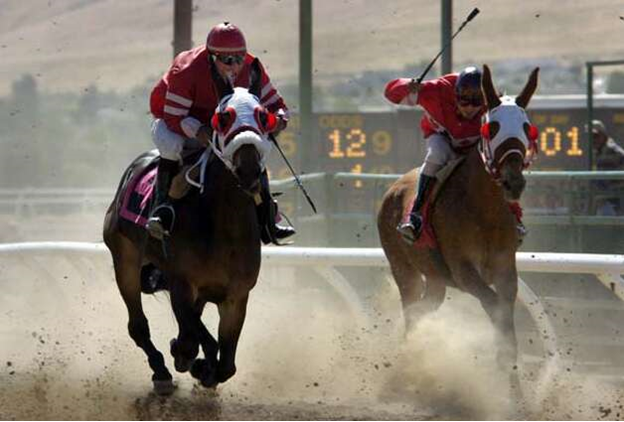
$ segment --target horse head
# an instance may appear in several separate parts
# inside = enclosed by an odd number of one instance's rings
[[[522,91],[516,98],[505,96],[499,97],[493,83],[489,67],[484,65],[482,81],[482,89],[487,106],[487,112],[484,116],[481,131],[481,142],[479,148],[481,156],[488,171],[502,188],[506,200],[511,201],[519,200],[526,184],[522,171],[529,166],[536,156],[538,131],[536,127],[531,124],[526,112],[526,108],[537,87],[539,67],[534,69]]]
[[[217,87],[221,94],[219,103],[210,122],[213,129],[213,147],[216,153],[236,178],[242,190],[252,195],[260,192],[260,177],[265,167],[272,145],[267,136],[274,130],[277,122],[275,115],[266,110],[260,103],[261,81],[260,66],[256,58],[251,64],[250,81],[250,89],[238,87],[233,89],[229,82],[217,77]]]

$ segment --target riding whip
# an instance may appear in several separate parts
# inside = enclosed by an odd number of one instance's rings
[[[452,36],[448,42],[444,45],[442,49],[435,57],[425,69],[422,73],[415,81],[420,84],[426,75],[437,60],[452,42],[452,41],[458,34],[480,11],[478,8],[474,8],[463,23],[460,26],[456,32]]]
[[[269,139],[274,143],[278,150],[281,156],[285,162],[294,178],[298,187],[299,187],[315,214],[318,212],[313,202],[304,187],[301,181],[294,170],[289,162],[286,157],[273,134],[269,134]]]

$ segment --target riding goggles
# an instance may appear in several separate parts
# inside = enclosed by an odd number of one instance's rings
[[[243,55],[225,55],[219,54],[214,56],[220,62],[228,66],[230,66],[234,64],[241,64],[244,62],[245,56]]]
[[[483,103],[483,100],[481,95],[477,96],[461,96],[457,97],[457,101],[460,106],[465,107],[471,105],[469,106],[477,107],[481,107]]]

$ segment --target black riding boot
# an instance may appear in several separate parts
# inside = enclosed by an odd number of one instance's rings
[[[155,196],[150,217],[145,227],[148,231],[150,235],[157,239],[162,240],[171,233],[175,219],[175,212],[172,205],[172,201],[168,194],[173,179],[178,171],[178,161],[165,159],[161,157],[159,162],[155,190]]]
[[[423,222],[421,210],[435,182],[436,178],[433,176],[429,176],[421,174],[419,178],[417,196],[409,216],[409,221],[398,225],[397,229],[404,239],[410,243],[415,242],[421,234]]]
[[[266,171],[261,174],[261,193],[262,203],[257,206],[257,210],[261,233],[261,239],[264,244],[274,243],[279,245],[279,240],[287,238],[297,233],[294,228],[288,225],[281,226],[276,223],[276,217],[278,214],[277,202],[273,198],[270,191],[268,176]]]

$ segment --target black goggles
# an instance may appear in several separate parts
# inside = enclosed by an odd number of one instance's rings
[[[459,96],[457,97],[457,101],[460,106],[469,106],[478,107],[482,106],[483,102],[482,98],[479,94],[479,96]]]
[[[241,64],[244,62],[245,56],[243,55],[224,55],[218,54],[220,55],[215,55],[215,58],[220,62],[226,65],[230,66],[234,64]]]

